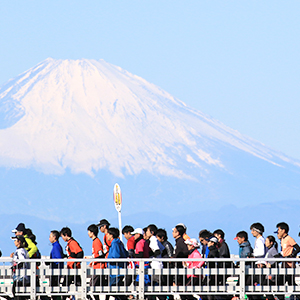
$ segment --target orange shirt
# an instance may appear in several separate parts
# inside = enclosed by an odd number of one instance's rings
[[[97,258],[103,255],[103,246],[99,238],[95,238],[93,241],[92,246],[92,250],[93,258]],[[104,263],[96,262],[92,262],[92,267],[95,269],[102,269],[106,266],[105,265]]]
[[[286,257],[292,254],[294,245],[296,244],[295,240],[288,235],[287,236],[281,239],[282,256],[285,257]],[[286,267],[293,267],[294,265],[294,263],[290,262],[286,262]]]
[[[72,238],[70,238],[67,244],[66,251],[69,259],[83,258],[83,251],[77,241]],[[80,262],[75,263],[74,261],[69,261],[71,262],[67,262],[67,268],[72,269],[74,269],[76,264],[76,269],[80,268]]]

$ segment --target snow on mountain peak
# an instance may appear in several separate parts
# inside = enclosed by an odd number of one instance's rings
[[[32,167],[45,173],[63,174],[67,168],[74,173],[83,172],[92,175],[101,169],[105,169],[120,177],[126,174],[138,174],[144,170],[151,173],[182,178],[192,178],[188,170],[195,168],[204,176],[210,167],[226,170],[226,163],[220,159],[223,147],[242,150],[274,164],[280,164],[280,160],[300,165],[288,158],[267,148],[263,145],[246,137],[203,114],[190,108],[161,89],[139,77],[102,60],[58,60],[49,58],[4,84],[0,89],[0,165],[10,168]]]

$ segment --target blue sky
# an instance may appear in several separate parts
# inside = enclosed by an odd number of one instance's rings
[[[136,74],[157,85],[189,105],[217,119],[235,129],[295,158],[300,159],[300,103],[299,99],[300,51],[300,24],[299,19],[300,1],[237,1],[224,0],[170,1],[101,1],[20,1],[2,0],[0,11],[0,85],[48,57],[67,59],[103,59]]]

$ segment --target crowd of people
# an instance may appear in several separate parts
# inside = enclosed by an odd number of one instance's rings
[[[127,225],[123,228],[122,233],[127,241],[126,246],[120,241],[120,233],[118,229],[110,226],[110,222],[103,218],[99,223],[90,225],[87,229],[87,233],[92,242],[92,258],[120,259],[125,258],[157,258],[153,260],[145,261],[144,267],[156,269],[169,268],[188,268],[192,269],[205,268],[239,267],[237,263],[234,267],[231,261],[224,262],[210,261],[177,261],[172,263],[173,258],[189,259],[202,258],[230,258],[230,251],[225,239],[225,233],[220,228],[212,232],[206,229],[199,231],[199,240],[188,237],[187,228],[182,222],[174,227],[172,233],[175,243],[174,247],[168,238],[166,230],[151,224],[144,228],[137,228]],[[288,258],[295,258],[300,251],[300,247],[289,234],[289,225],[283,222],[278,224],[276,233],[281,245],[280,252],[275,238],[272,234],[264,238],[264,226],[260,223],[253,223],[250,227],[251,233],[255,239],[254,248],[250,244],[247,232],[243,231],[238,232],[235,238],[239,246],[239,258],[257,258],[257,261],[246,261],[246,267],[254,266],[258,268],[270,268],[278,266],[278,262],[270,261],[270,258],[282,258],[282,267],[291,268],[295,267],[294,262],[288,261]],[[71,228],[65,227],[59,231],[54,230],[50,232],[49,239],[52,244],[50,256],[51,261],[47,264],[53,269],[64,268],[64,263],[55,261],[55,259],[68,258],[66,265],[67,269],[79,269],[82,265],[75,260],[85,257],[82,247],[72,236]],[[29,264],[20,262],[20,259],[41,258],[37,245],[35,236],[30,229],[26,228],[25,224],[21,223],[12,231],[16,234],[13,238],[17,250],[10,255],[13,259],[13,294],[17,285],[26,286],[30,284],[29,276],[17,274],[16,270],[29,268]],[[201,276],[192,273],[186,276],[181,275],[175,276],[154,275],[150,277],[147,273],[144,278],[145,285],[168,285],[179,286],[184,285],[188,286],[195,285],[223,285],[226,278],[220,275]],[[96,274],[91,277],[90,286],[125,285],[137,284],[140,280],[139,276],[110,275],[109,277]],[[89,266],[94,269],[115,268],[139,268],[139,262],[130,261],[130,263],[109,261],[105,262],[97,260],[91,262]],[[50,285],[52,286],[76,284],[81,286],[81,279],[79,275],[61,277],[52,275]],[[246,278],[246,284],[284,284],[280,281],[280,276],[262,278]],[[59,241],[60,236],[66,244],[66,255]],[[181,299],[192,299],[192,295],[182,295]],[[103,235],[103,242],[98,238],[99,230]],[[289,284],[293,284],[291,276],[286,278]],[[218,299],[217,296],[207,296],[208,299]],[[159,299],[166,299],[166,296],[159,295]],[[99,295],[94,295],[95,300],[99,300]],[[169,258],[170,260],[158,260],[162,258]],[[121,299],[128,297],[116,296]]]

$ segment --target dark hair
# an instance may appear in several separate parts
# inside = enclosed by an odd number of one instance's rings
[[[226,234],[222,231],[224,230],[218,229],[214,231],[213,234],[217,234],[221,236],[221,239],[224,239],[225,235]]]
[[[156,236],[160,237],[158,238],[163,238],[165,242],[167,239],[168,239],[166,230],[161,228],[157,230]]]
[[[123,236],[125,233],[130,233],[134,231],[134,228],[132,226],[128,225],[127,225],[123,227],[122,232]]]
[[[252,229],[256,231],[258,230],[258,231],[261,235],[265,230],[264,231],[264,226],[260,223],[256,222],[258,223],[253,223],[250,227],[251,231]]]
[[[199,237],[204,238],[202,239],[207,239],[211,237],[212,236],[214,235],[209,231],[205,229],[203,231],[202,229],[199,233]]]
[[[112,227],[108,229],[108,233],[112,235],[114,239],[118,238],[120,234],[119,229]]]
[[[175,227],[179,233],[180,237],[181,236],[185,233],[185,230],[183,226],[181,225],[176,225]]]
[[[63,227],[60,232],[60,235],[71,237],[72,237],[72,233],[71,229],[67,227]]]
[[[273,246],[277,249],[275,250],[278,250],[278,245],[277,241],[276,241],[274,236],[270,235],[266,238],[269,239],[270,243],[274,245]]]
[[[247,240],[248,242],[248,233],[245,231],[241,231],[237,233],[236,236],[237,237],[244,238],[246,242]]]
[[[25,231],[25,233],[23,234],[27,235],[28,238],[36,245],[37,245],[36,238],[36,236],[35,236],[30,228],[26,228]]]
[[[97,237],[98,235],[99,230],[97,226],[94,224],[92,224],[86,229],[91,232]]]
[[[156,225],[152,224],[150,224],[149,226],[148,224],[147,231],[149,229],[150,232],[155,236],[157,232],[158,229]]]
[[[289,231],[289,225],[288,224],[284,222],[281,222],[277,224],[276,227],[281,229],[285,230],[285,233],[288,233]]]
[[[54,236],[56,240],[58,240],[60,236],[59,232],[56,230],[52,230],[51,232],[53,236]]]
[[[146,233],[147,229],[147,227],[145,227],[144,229],[143,227],[144,235]]]

